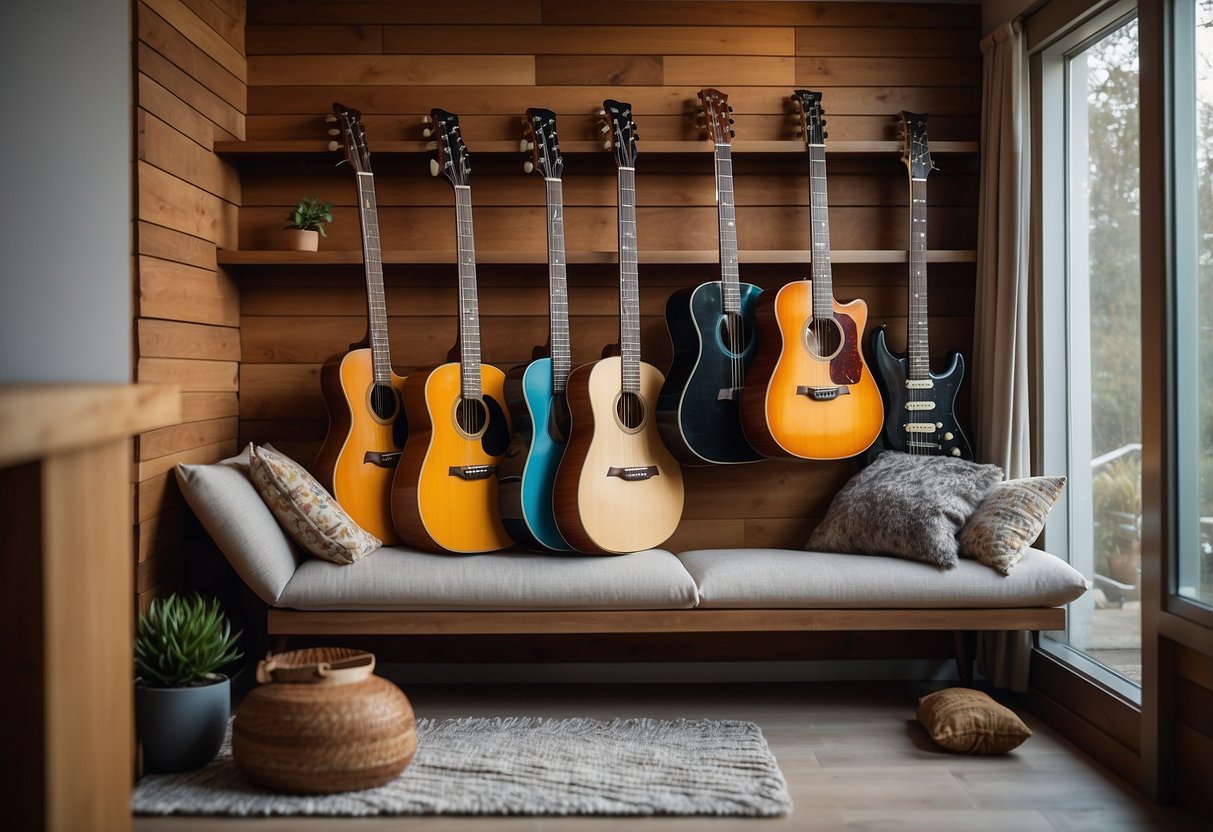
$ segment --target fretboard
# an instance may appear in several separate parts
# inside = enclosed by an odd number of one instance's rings
[[[549,270],[549,310],[553,392],[559,394],[565,391],[568,377],[571,372],[571,349],[569,329],[566,261],[564,235],[562,183],[560,179],[546,178],[548,256]]]
[[[618,202],[620,286],[620,340],[622,371],[622,391],[632,393],[640,393],[640,367],[641,355],[636,218],[635,172],[633,167],[620,166],[618,172]]]
[[[720,273],[722,288],[723,312],[740,313],[740,301],[737,234],[731,158],[731,146],[727,144],[715,144],[715,174],[719,229]]]
[[[824,144],[809,143],[808,147],[810,182],[810,211],[812,254],[811,271],[814,318],[827,318],[833,315],[832,273],[831,268],[825,152]]]
[[[916,179],[911,176],[910,181],[911,202],[909,236],[908,315],[907,331],[908,364],[908,375],[910,379],[921,380],[928,378],[929,369],[928,314],[928,288],[926,259],[927,243],[927,192],[925,179]]]
[[[359,172],[356,177],[359,200],[359,214],[361,230],[364,267],[367,289],[368,313],[368,328],[372,353],[373,380],[376,385],[386,385],[391,383],[391,365],[383,275],[381,245],[373,175],[368,172]]]
[[[461,392],[465,399],[481,399],[482,393],[480,335],[474,241],[473,234],[471,191],[469,185],[455,185],[456,204],[459,295],[460,311],[459,330],[461,354]]]

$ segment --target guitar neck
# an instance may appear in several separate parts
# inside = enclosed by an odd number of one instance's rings
[[[622,373],[622,391],[639,394],[641,353],[638,275],[638,256],[636,226],[636,208],[635,171],[633,167],[620,166],[618,172],[618,201],[620,288],[620,338]]]
[[[482,392],[480,334],[472,212],[471,191],[469,185],[456,185],[457,245],[460,313],[459,326],[461,373],[461,391],[464,399],[481,399]]]
[[[811,267],[813,306],[813,317],[817,319],[833,317],[833,301],[826,175],[825,148],[823,144],[809,143],[807,147],[809,159],[810,185],[810,210],[812,257]]]
[[[553,392],[559,395],[565,391],[568,377],[571,372],[571,346],[569,328],[566,262],[563,219],[563,206],[562,183],[559,178],[545,178],[548,221],[547,225],[549,280],[549,310]]]
[[[738,248],[730,144],[716,143],[714,149],[719,235],[720,265],[723,311],[739,313],[741,307],[739,283]]]
[[[921,380],[927,379],[929,374],[928,308],[927,300],[928,290],[926,254],[927,246],[927,191],[925,178],[915,178],[911,174],[910,181],[911,205],[910,209],[907,343],[908,359],[908,375],[910,379]]]
[[[373,382],[378,385],[391,384],[391,365],[383,275],[381,245],[373,174],[360,171],[356,176],[364,267],[367,289],[369,337],[372,351]]]

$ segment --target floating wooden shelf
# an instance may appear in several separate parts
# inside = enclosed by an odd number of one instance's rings
[[[331,250],[315,252],[302,252],[283,250],[245,251],[219,250],[218,263],[227,266],[292,266],[361,264],[363,254],[357,250]],[[718,262],[719,253],[715,250],[671,251],[642,251],[638,252],[640,264],[697,264]],[[903,250],[836,250],[831,253],[831,261],[836,264],[857,263],[907,263],[907,252]],[[455,252],[451,250],[392,251],[381,252],[383,264],[455,264]],[[740,250],[739,262],[754,264],[807,263],[812,259],[809,250],[772,250],[754,251]],[[476,256],[477,264],[547,264],[547,252],[481,251]],[[617,251],[574,251],[567,254],[568,264],[613,264],[618,262]],[[975,250],[934,250],[927,253],[928,263],[973,263],[976,259]]]
[[[221,141],[214,144],[214,151],[221,156],[236,158],[245,156],[291,154],[329,154],[328,142],[323,140],[253,140],[249,141]],[[874,140],[870,141],[836,141],[826,143],[826,152],[836,154],[899,154],[904,143],[893,140]],[[775,141],[749,141],[739,140],[732,143],[733,150],[740,154],[788,154],[806,151],[804,143],[797,140]],[[660,141],[642,142],[637,146],[641,154],[665,154],[712,153],[713,144],[704,141]],[[421,141],[376,141],[374,149],[375,155],[427,153],[426,143]],[[520,154],[518,141],[487,141],[468,146],[473,154]],[[932,154],[976,153],[979,146],[977,142],[951,141],[934,141],[931,145]],[[604,153],[602,143],[595,141],[568,141],[561,144],[561,153]]]

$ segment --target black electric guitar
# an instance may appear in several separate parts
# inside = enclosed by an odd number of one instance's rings
[[[658,425],[667,447],[684,464],[755,462],[763,458],[744,437],[739,410],[744,378],[755,356],[757,327],[754,318],[754,304],[762,289],[739,280],[737,235],[731,159],[732,121],[726,95],[714,88],[699,91],[708,138],[713,142],[719,231],[720,279],[675,292],[666,303],[666,319],[675,354],[657,403]]]
[[[889,350],[883,326],[875,331],[871,340],[871,369],[887,407],[884,427],[878,440],[879,448],[926,455],[944,455],[972,459],[971,447],[955,416],[955,402],[964,372],[964,359],[958,351],[951,352],[946,370],[938,374],[931,372],[928,333],[927,291],[927,176],[933,168],[927,137],[927,115],[902,111],[901,126],[904,141],[902,157],[909,174],[910,198],[907,354],[898,356]]]

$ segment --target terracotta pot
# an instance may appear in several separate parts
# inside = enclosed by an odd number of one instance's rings
[[[319,243],[319,232],[315,230],[288,229],[288,235],[291,250],[302,251],[317,251]]]
[[[293,793],[327,793],[365,789],[381,785],[400,775],[416,752],[415,720],[411,704],[397,686],[373,674],[373,655],[335,647],[286,652],[269,658],[258,666],[258,685],[242,701],[233,725],[232,752],[237,767],[254,782],[274,790]]]

